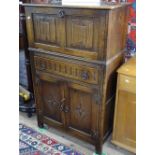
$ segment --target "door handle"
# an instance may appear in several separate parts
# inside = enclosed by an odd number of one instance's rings
[[[69,112],[69,107],[66,105],[65,105],[64,101],[67,99],[63,98],[61,101],[61,104],[59,109],[61,109],[59,110],[64,112],[67,113]]]
[[[67,106],[65,106],[63,110],[66,114],[67,113],[69,112],[69,107]]]
[[[63,111],[64,107],[64,103],[65,105],[64,101],[67,99],[63,98],[64,99],[61,99],[60,103],[61,102],[60,106],[59,110],[60,108],[60,111]]]
[[[59,109],[61,110],[59,111],[63,111],[64,107],[64,103],[61,104]]]
[[[58,13],[58,15],[60,18],[64,18],[65,14],[64,10],[60,10]]]

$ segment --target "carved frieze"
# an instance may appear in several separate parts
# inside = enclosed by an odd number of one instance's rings
[[[69,63],[65,62],[55,61],[57,60],[51,60],[44,58],[35,57],[35,65],[36,69],[45,71],[50,73],[54,73],[60,75],[72,78],[79,80],[85,81],[89,83],[97,84],[98,82],[98,72],[96,68],[89,67],[83,66],[81,67],[80,65],[76,64]]]

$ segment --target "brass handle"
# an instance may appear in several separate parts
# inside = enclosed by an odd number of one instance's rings
[[[60,18],[64,18],[65,14],[64,10],[60,10],[58,13],[58,15]]]
[[[64,102],[66,99],[65,98],[61,99],[60,103],[61,101],[60,109],[59,107],[60,111],[63,111],[64,107]]]
[[[65,106],[63,110],[66,114],[67,113],[69,112],[69,107],[67,106]]]
[[[64,107],[64,103],[61,104],[59,109],[61,110],[59,111],[63,111]]]
[[[89,75],[87,71],[83,71],[81,74],[81,78],[84,80],[87,80],[89,77]]]
[[[66,113],[70,112],[69,111],[69,107],[65,105],[64,101],[67,99],[63,98],[61,101],[62,105],[61,103],[59,110],[60,108],[60,111],[62,111]]]

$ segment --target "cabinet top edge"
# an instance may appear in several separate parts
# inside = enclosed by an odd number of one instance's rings
[[[132,76],[136,77],[136,56],[135,56],[131,58],[117,70],[118,73],[130,76]]]
[[[132,4],[133,3],[128,2],[122,3],[113,4],[109,4],[104,2],[100,3],[89,3],[91,4],[87,3],[63,3],[65,4],[61,3],[41,3],[43,4],[39,3],[27,3],[19,4],[26,7],[44,7],[59,8],[76,8],[91,9],[102,9],[100,10],[104,9],[109,10],[118,8],[128,6]]]

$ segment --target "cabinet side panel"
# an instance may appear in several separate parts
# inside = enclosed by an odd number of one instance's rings
[[[126,45],[127,31],[127,27],[128,7],[122,7],[124,8],[120,8],[109,11],[109,19],[108,30],[108,34],[107,51],[107,60],[111,58],[116,55],[116,54],[121,52],[121,51],[125,49]]]
[[[117,75],[116,71],[120,66],[123,62],[123,55],[121,55],[118,57],[109,64],[106,69],[106,75],[104,84],[103,89],[103,102],[102,100],[103,108],[103,129],[102,131],[104,136],[107,132],[111,132],[113,122],[114,108],[115,95],[116,89],[116,85]]]

